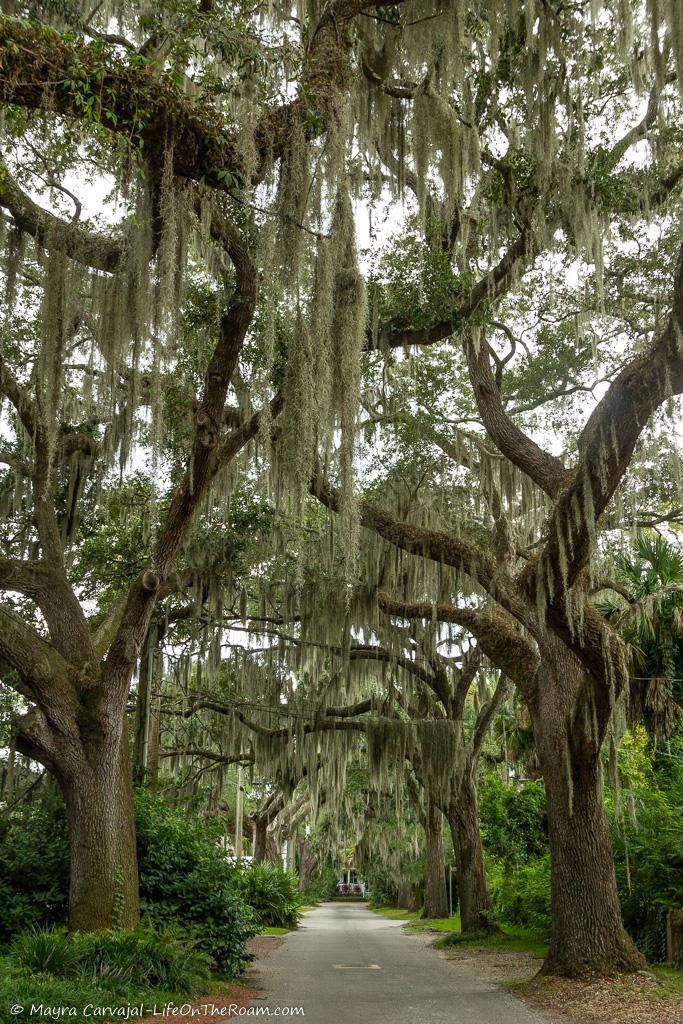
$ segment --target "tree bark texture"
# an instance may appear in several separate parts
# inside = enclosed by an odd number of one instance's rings
[[[588,697],[591,685],[577,659],[557,641],[550,642],[540,671],[537,697],[531,708],[538,751],[547,797],[551,863],[551,911],[552,923],[550,949],[542,969],[543,973],[567,976],[637,970],[645,965],[644,959],[623,927],[615,873],[613,852],[604,803],[600,749],[603,738],[597,715]]]
[[[317,859],[308,842],[304,839],[298,839],[299,865],[299,891],[304,894],[310,889],[313,873],[317,864]]]
[[[161,699],[157,692],[152,695],[150,724],[149,731],[149,741],[147,755],[147,770],[146,777],[148,785],[152,789],[156,787],[158,780],[160,754]]]
[[[448,819],[451,830],[456,858],[457,884],[461,918],[462,932],[490,931],[494,926],[492,901],[488,889],[484,864],[484,857],[478,818],[476,788],[474,780],[469,772],[465,771],[448,809]]]
[[[66,805],[69,824],[70,854],[69,922],[71,930],[90,931],[116,926],[133,926],[139,918],[138,881],[132,775],[125,730],[118,751],[97,751],[92,759],[76,758],[59,778]]]
[[[426,852],[425,888],[423,918],[444,918],[449,916],[449,907],[444,868],[444,858],[442,828],[442,812],[433,800],[429,799],[425,820]]]
[[[262,863],[266,858],[266,844],[268,823],[267,818],[254,817],[252,820],[253,834],[253,845],[252,858],[254,863]]]
[[[397,899],[397,907],[413,912],[417,911],[419,907],[419,891],[417,886],[411,883],[401,883],[398,888]]]
[[[266,860],[275,867],[279,868],[283,868],[283,862],[280,844],[271,830],[266,835]]]
[[[148,770],[149,741],[151,728],[152,698],[154,675],[155,647],[155,627],[151,626],[141,653],[135,716],[135,773],[138,783],[145,783]]]

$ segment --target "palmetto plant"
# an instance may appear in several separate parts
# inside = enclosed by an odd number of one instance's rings
[[[240,893],[247,904],[252,907],[259,925],[263,927],[273,927],[296,928],[299,920],[299,893],[294,876],[283,870],[268,864],[253,864],[235,875]]]
[[[683,670],[683,550],[658,534],[644,533],[636,539],[631,552],[621,552],[615,559],[615,574],[620,585],[619,593],[611,590],[596,601],[597,608],[610,622],[619,627],[633,649],[637,674],[632,691],[640,704],[647,724],[657,736],[668,738],[674,731],[677,707],[681,704],[683,693],[680,683]]]

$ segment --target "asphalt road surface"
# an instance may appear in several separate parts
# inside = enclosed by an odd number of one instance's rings
[[[268,1017],[281,1016],[311,1024],[446,1024],[546,1024],[545,1018],[529,1010],[512,996],[473,974],[464,976],[419,938],[401,934],[401,922],[390,921],[368,910],[363,904],[328,903],[304,915],[299,930],[288,935],[282,945],[257,964],[252,976],[260,991],[254,1006],[269,1007]],[[282,1008],[303,1006],[305,1015],[282,1012]]]

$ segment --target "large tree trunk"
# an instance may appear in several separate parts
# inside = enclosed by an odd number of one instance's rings
[[[266,831],[266,848],[265,859],[275,867],[282,868],[283,866],[280,835],[278,829]]]
[[[411,883],[403,882],[399,884],[397,894],[397,904],[398,908],[407,910],[410,912],[416,912],[419,906],[419,890],[417,886]]]
[[[449,916],[448,896],[445,879],[442,828],[442,812],[433,800],[429,798],[425,820],[426,854],[425,889],[423,918],[444,918]]]
[[[254,863],[260,863],[266,860],[266,846],[268,823],[267,818],[254,817],[252,820],[253,834],[253,843],[252,858]]]
[[[623,927],[615,874],[613,853],[604,803],[600,751],[604,729],[600,724],[606,717],[596,710],[593,684],[585,675],[577,659],[557,641],[549,640],[539,675],[538,695],[531,708],[538,752],[547,795],[551,861],[552,930],[549,952],[542,969],[544,973],[572,976],[595,972],[634,971],[646,963]]]
[[[495,928],[492,902],[488,889],[485,871],[483,849],[478,818],[476,788],[470,769],[466,767],[449,807],[447,816],[451,830],[456,858],[457,882],[462,932],[490,931]]]
[[[307,893],[311,885],[313,872],[317,863],[317,859],[308,842],[304,839],[299,839],[298,843],[299,855],[299,891],[302,893]]]
[[[69,825],[70,857],[69,924],[72,930],[89,931],[119,926],[133,926],[139,918],[139,905],[134,806],[131,767],[125,728],[122,737],[112,743],[109,738],[91,756],[71,759],[58,776],[65,800]]]

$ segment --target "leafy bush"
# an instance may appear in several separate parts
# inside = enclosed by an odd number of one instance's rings
[[[196,941],[197,947],[211,956],[221,971],[233,977],[243,973],[251,958],[245,944],[257,931],[257,920],[240,892],[239,873],[218,846],[209,822],[189,820],[157,798],[143,792],[137,797],[137,829],[141,908],[157,926],[180,924]]]
[[[212,957],[220,971],[234,977],[243,972],[250,959],[245,942],[258,931],[254,916],[238,892],[237,873],[219,846],[211,823],[203,819],[190,820],[160,799],[142,791],[136,795],[137,830],[141,907],[144,915],[160,930],[182,927],[195,942],[198,949]],[[12,814],[0,847],[0,942],[8,942],[21,932],[41,927],[60,925],[66,923],[68,884],[68,843],[63,806],[51,798],[38,805],[23,808]]]
[[[84,980],[95,986],[122,988],[136,987],[159,988],[185,995],[198,992],[210,979],[211,958],[194,947],[194,943],[169,932],[158,932],[147,925],[128,930],[115,930],[83,934],[67,934],[64,929],[40,930],[23,934],[11,945],[10,954],[16,964],[34,974],[45,974],[55,978],[74,978]]]
[[[36,974],[48,974],[54,977],[70,977],[77,973],[79,960],[77,945],[64,929],[39,929],[24,933],[16,939],[11,948],[12,957],[21,966]]]
[[[395,906],[398,893],[396,879],[389,873],[382,870],[377,867],[373,867],[368,870],[368,875],[367,879],[369,888],[369,894],[368,905],[372,907]]]
[[[550,883],[550,857],[546,856],[530,863],[513,867],[495,866],[489,870],[489,882],[492,896],[497,914],[501,920],[540,932],[548,933],[550,929],[550,908],[551,904]]]
[[[78,942],[81,973],[106,982],[110,978],[115,978],[127,984],[163,988],[185,993],[196,992],[210,981],[212,958],[195,947],[195,943],[168,931],[156,932],[150,928],[140,927],[133,930],[120,930],[80,936]]]
[[[300,918],[299,907],[299,896],[296,880],[293,875],[269,864],[260,863],[241,870],[237,876],[240,894],[245,901],[254,911],[258,924],[264,927],[276,927],[295,928]]]
[[[66,820],[62,805],[53,797],[46,797],[39,803],[21,805],[4,821],[0,839],[0,945],[9,942],[15,935],[24,930],[63,922],[66,918],[69,869],[69,858]]]
[[[479,805],[482,839],[487,853],[492,857],[506,864],[523,864],[546,854],[548,850],[546,799],[543,783],[539,781],[530,781],[520,785],[505,784],[497,775],[489,775],[481,786]]]
[[[611,822],[618,885],[624,924],[641,950],[652,963],[666,960],[666,921],[668,909],[683,907],[683,741],[679,736],[673,739],[663,767],[656,771],[646,735],[642,729],[623,744],[621,769],[631,778],[631,789],[622,795],[620,812]],[[631,803],[632,817],[627,809]]]
[[[368,898],[368,906],[372,909],[378,909],[384,907],[395,907],[397,898],[395,890],[391,891],[387,889],[383,889],[376,892],[372,891]]]
[[[54,1020],[50,1013],[50,1008],[60,1006],[74,1006],[78,1017],[83,1019],[83,1010],[88,1005],[93,1006],[110,1005],[122,1007],[144,1003],[147,1013],[151,1013],[155,1004],[159,1006],[169,1001],[177,1004],[177,1000],[183,998],[183,994],[122,985],[113,981],[106,988],[86,978],[56,978],[46,973],[39,974],[18,964],[11,956],[0,957],[0,1024],[37,1024]],[[10,1008],[16,1004],[24,1006],[24,1013],[18,1015],[10,1012]],[[30,1012],[31,1004],[45,1006],[46,1013]]]
[[[300,894],[301,904],[314,904],[320,901],[330,899],[335,893],[337,881],[337,873],[331,864],[327,863],[318,867],[314,870],[308,890],[304,894]]]

